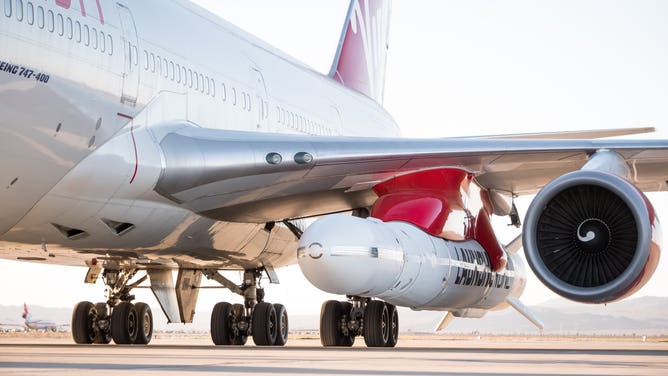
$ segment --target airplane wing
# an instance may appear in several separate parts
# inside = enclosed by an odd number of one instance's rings
[[[512,139],[477,138],[467,139],[413,139],[297,136],[205,129],[177,123],[159,139],[164,159],[163,171],[155,189],[165,197],[197,213],[219,220],[258,223],[311,216],[371,206],[377,197],[371,188],[380,182],[401,174],[439,167],[457,167],[471,172],[482,187],[517,195],[533,194],[557,176],[582,168],[592,153],[602,149],[613,150],[623,157],[631,168],[635,185],[644,191],[668,190],[668,140],[610,140]]]

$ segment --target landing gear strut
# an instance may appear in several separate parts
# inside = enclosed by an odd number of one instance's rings
[[[329,346],[349,347],[353,345],[356,336],[363,335],[367,347],[395,347],[397,342],[399,326],[396,306],[380,301],[357,297],[349,297],[349,301],[343,302],[331,300],[323,303],[321,311],[320,326],[320,335],[322,346]]]
[[[147,344],[151,341],[153,332],[153,319],[150,307],[144,303],[131,304],[135,297],[129,292],[148,278],[145,276],[132,283],[129,283],[138,271],[134,268],[123,268],[111,266],[105,269],[103,273],[103,279],[106,285],[107,302],[98,303],[94,304],[86,301],[78,303],[73,310],[72,319],[72,335],[76,344],[108,344],[113,339],[116,344]]]
[[[239,287],[215,270],[207,270],[203,272],[207,278],[215,280],[231,291],[244,297],[244,304],[232,304],[225,302],[217,303],[214,307],[211,318],[211,337],[215,345],[245,345],[248,336],[252,336],[256,346],[283,346],[287,343],[288,335],[288,316],[284,305],[264,302],[264,290],[259,284],[264,268],[247,270],[244,273],[244,282]]]

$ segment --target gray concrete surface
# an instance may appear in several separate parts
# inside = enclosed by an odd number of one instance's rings
[[[516,338],[400,339],[399,347],[392,349],[369,349],[363,346],[363,340],[359,339],[354,347],[345,349],[321,348],[317,339],[291,339],[285,348],[265,348],[253,346],[251,341],[246,347],[214,347],[204,335],[198,338],[173,338],[158,336],[150,346],[83,346],[73,345],[69,338],[18,337],[13,338],[0,337],[0,375],[171,375],[243,374],[274,375],[514,375],[668,375],[668,343],[656,341],[643,342],[639,339],[623,340]]]

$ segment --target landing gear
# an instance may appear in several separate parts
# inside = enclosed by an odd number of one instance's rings
[[[137,338],[138,328],[138,321],[137,312],[133,304],[129,302],[121,302],[115,307],[113,309],[111,317],[111,334],[113,339],[116,344],[133,344]]]
[[[139,302],[135,304],[135,308],[137,315],[137,320],[138,326],[137,335],[134,343],[143,345],[147,344],[151,341],[153,332],[153,319],[151,310],[148,304]]]
[[[131,344],[146,345],[151,341],[153,332],[153,319],[150,307],[144,303],[131,304],[135,297],[129,293],[148,277],[143,277],[132,283],[128,283],[136,273],[136,268],[110,268],[104,270],[103,277],[107,288],[106,293],[108,298],[107,302],[94,304],[90,302],[80,302],[75,306],[72,317],[72,332],[75,343],[80,344],[108,344],[113,340],[117,344]]]
[[[74,342],[78,344],[89,344],[94,342],[95,338],[95,333],[94,329],[96,312],[95,314],[93,302],[80,302],[75,307],[73,311],[71,325]]]
[[[331,300],[324,303],[321,310],[320,327],[320,336],[322,345],[328,347],[332,346],[349,347],[353,345],[355,340],[355,331],[351,331],[348,325],[350,321],[352,308],[352,304],[348,302],[342,302]]]
[[[215,345],[244,345],[247,340],[246,330],[240,330],[244,325],[240,325],[243,320],[243,306],[239,304],[232,305],[226,302],[220,302],[215,305],[212,312],[211,321],[211,337]]]
[[[283,346],[287,343],[288,337],[288,316],[286,308],[281,304],[274,304],[274,308],[276,312],[277,322],[276,339],[273,345],[279,346]]]
[[[395,347],[397,343],[398,339],[399,329],[399,323],[398,312],[396,306],[392,305],[393,304],[385,303],[388,309],[389,321],[389,331],[388,340],[385,345],[385,347]]]
[[[356,336],[363,335],[367,347],[395,347],[398,339],[398,315],[396,306],[380,301],[376,301],[366,298],[350,297],[351,302],[328,301],[323,304],[321,312],[320,329],[321,342],[323,346],[332,346],[349,347],[353,345]]]
[[[95,303],[95,312],[96,316],[94,320],[95,325],[94,325],[93,329],[95,332],[95,337],[92,343],[99,344],[109,344],[112,339],[110,328],[110,319],[109,310],[107,304],[103,302]]]
[[[288,335],[288,316],[284,305],[264,302],[264,290],[258,286],[264,268],[244,271],[244,283],[239,287],[216,271],[208,270],[203,272],[207,278],[215,280],[231,291],[243,296],[245,301],[243,305],[224,302],[217,303],[214,307],[211,318],[211,337],[215,345],[245,345],[248,336],[252,336],[256,346],[283,346],[287,343]]]
[[[277,319],[275,307],[271,303],[263,302],[259,302],[254,308],[252,316],[253,341],[259,346],[270,346],[275,344],[277,332]]]

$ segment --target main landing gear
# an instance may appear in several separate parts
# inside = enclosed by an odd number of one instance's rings
[[[153,330],[153,319],[150,307],[144,303],[131,304],[134,299],[134,295],[130,295],[130,291],[148,278],[145,276],[132,283],[128,283],[136,273],[137,269],[105,269],[102,276],[107,287],[106,293],[108,301],[94,304],[86,301],[78,303],[73,310],[71,327],[74,341],[78,344],[108,344],[113,340],[117,344],[135,344],[146,345],[151,341]]]
[[[363,335],[367,347],[392,347],[396,346],[399,330],[397,309],[394,305],[380,301],[357,297],[349,297],[349,301],[342,302],[333,300],[327,301],[322,305],[320,320],[320,335],[322,346],[329,346],[349,347],[353,345],[356,336]]]
[[[203,271],[207,278],[215,280],[231,291],[244,297],[244,304],[231,304],[227,302],[220,302],[214,306],[211,318],[211,337],[215,345],[235,345],[242,346],[246,343],[248,336],[252,336],[255,344],[259,346],[283,346],[287,343],[288,335],[288,316],[284,305],[264,302],[264,289],[258,286],[264,268],[244,271],[244,283],[239,287],[216,271]]]

